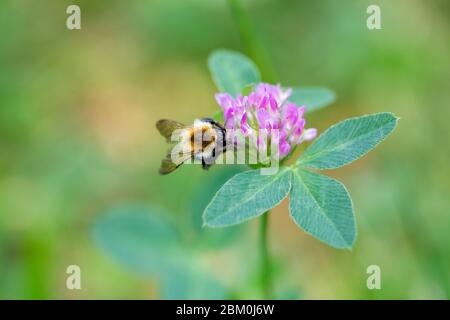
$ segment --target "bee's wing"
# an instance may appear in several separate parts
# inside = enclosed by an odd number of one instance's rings
[[[187,127],[187,126],[179,122],[172,120],[166,119],[162,119],[158,121],[157,120],[156,127],[161,135],[167,139],[169,142],[173,132],[178,129],[183,129]]]
[[[175,163],[171,158],[171,153],[169,152],[167,156],[161,161],[161,165],[159,171],[160,174],[165,175],[170,173],[177,169],[180,166],[187,160],[191,158],[192,158],[192,153],[184,153],[180,155],[179,156]]]
[[[159,172],[161,175],[165,175],[170,173],[177,169],[179,165],[177,165],[174,163],[168,158],[164,158],[161,162],[161,166],[160,167]]]

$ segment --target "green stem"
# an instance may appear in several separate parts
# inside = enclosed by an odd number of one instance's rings
[[[261,288],[263,295],[264,299],[272,299],[272,284],[271,271],[270,258],[268,248],[268,226],[269,210],[262,215],[260,219],[259,240],[260,263],[261,275]]]
[[[247,54],[256,64],[260,68],[262,79],[268,82],[276,82],[277,78],[273,67],[266,51],[260,41],[253,27],[251,20],[248,15],[240,0],[228,0],[228,4],[235,23],[241,38],[244,47]]]
[[[250,19],[240,0],[228,0],[228,4],[232,15],[241,38],[247,55],[257,64],[260,69],[263,81],[272,82],[272,83],[277,81],[277,77],[267,54],[257,36]],[[261,276],[260,280],[262,293],[265,299],[272,299],[272,279],[270,259],[268,248],[268,222],[269,210],[260,217],[259,243],[260,263],[260,268]]]

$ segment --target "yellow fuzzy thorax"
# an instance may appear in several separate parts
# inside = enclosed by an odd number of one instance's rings
[[[217,132],[210,123],[199,120],[195,120],[193,126],[187,129],[183,133],[181,138],[181,142],[184,146],[185,150],[191,150],[192,153],[205,152],[210,152],[215,147],[215,143],[217,140]]]

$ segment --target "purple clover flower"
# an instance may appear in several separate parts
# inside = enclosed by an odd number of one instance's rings
[[[294,103],[289,101],[289,97],[292,91],[290,88],[284,90],[278,85],[273,85],[265,83],[260,83],[246,96],[239,95],[238,97],[234,98],[227,93],[220,93],[216,94],[216,100],[224,113],[225,127],[229,129],[239,129],[244,135],[254,141],[259,148],[266,148],[267,144],[264,137],[272,136],[276,129],[279,140],[279,153],[281,159],[290,153],[294,146],[299,144],[303,141],[308,141],[314,139],[317,134],[317,130],[313,128],[305,129],[305,119],[303,118],[306,108],[305,106],[298,106]]]

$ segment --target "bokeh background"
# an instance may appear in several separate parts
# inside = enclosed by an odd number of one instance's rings
[[[172,118],[187,123],[198,117],[212,115],[218,108],[214,100],[215,88],[206,66],[207,55],[217,47],[240,51],[265,62],[271,77],[285,85],[317,85],[332,88],[338,97],[334,104],[307,116],[308,125],[322,130],[344,118],[388,110],[402,118],[394,134],[365,158],[329,174],[345,183],[353,197],[358,225],[358,239],[352,251],[334,250],[305,234],[290,221],[286,201],[270,214],[270,249],[274,260],[277,297],[299,299],[450,299],[450,154],[449,141],[450,2],[443,0],[373,0],[240,1],[253,26],[252,34],[242,34],[228,1],[188,0],[135,0],[57,1],[5,0],[0,2],[0,298],[7,299],[133,299],[211,297],[258,298],[257,269],[257,221],[245,223],[241,228],[211,232],[201,228],[201,211],[220,184],[241,168],[218,166],[205,173],[197,166],[188,166],[169,176],[160,177],[156,172],[167,147],[153,125],[159,118]],[[73,3],[81,6],[82,30],[66,30],[66,7]],[[366,29],[366,7],[372,3],[381,6],[382,30]],[[81,266],[82,290],[66,289],[66,267],[72,264]],[[366,289],[366,267],[373,264],[381,266],[382,290]],[[97,224],[112,220],[135,231],[121,237],[113,228],[98,232]],[[136,212],[134,222],[121,221],[114,211]],[[157,255],[174,251],[175,257],[166,260]],[[169,229],[176,229],[177,244],[171,238]],[[149,254],[135,260],[134,250]],[[109,248],[116,245],[121,248],[116,256]],[[156,232],[147,232],[146,224]]]

